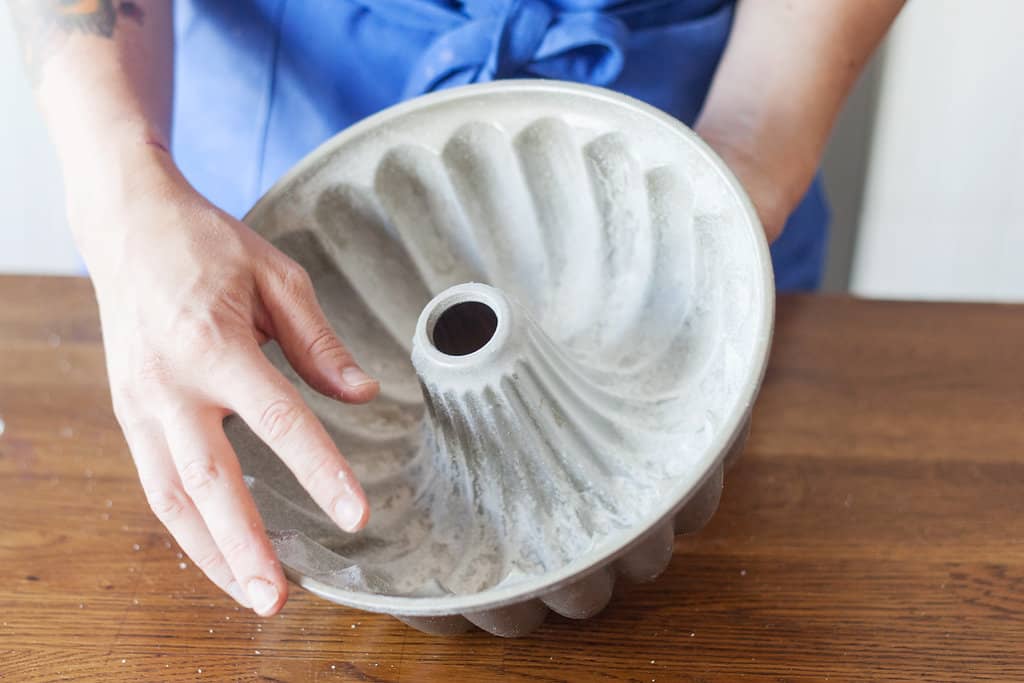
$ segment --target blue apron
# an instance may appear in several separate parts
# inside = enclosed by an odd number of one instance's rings
[[[426,92],[473,82],[516,77],[556,78],[604,86],[634,96],[692,125],[702,105],[730,32],[735,0],[270,0],[176,0],[175,11],[176,42],[173,152],[186,177],[211,201],[235,216],[241,216],[284,172],[323,141],[353,123],[395,103]],[[817,177],[771,250],[779,290],[816,289],[821,278],[829,212]]]

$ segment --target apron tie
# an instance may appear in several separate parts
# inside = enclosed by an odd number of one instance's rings
[[[459,85],[527,75],[586,83],[602,86],[610,84],[617,78],[623,67],[629,30],[619,19],[598,10],[563,11],[542,0],[465,0],[459,22],[439,34],[413,66],[404,91],[404,98]]]

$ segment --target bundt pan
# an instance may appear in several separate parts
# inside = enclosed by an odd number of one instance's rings
[[[235,417],[225,424],[286,573],[299,585],[333,602],[391,615],[425,632],[450,635],[475,626],[500,636],[523,636],[541,624],[549,610],[574,619],[592,617],[609,602],[617,576],[636,582],[655,579],[672,558],[674,534],[698,530],[717,508],[726,462],[740,450],[765,366],[772,331],[774,294],[770,258],[758,219],[739,185],[721,161],[686,126],[647,105],[607,90],[555,82],[507,81],[440,92],[389,109],[339,134],[311,154],[262,198],[245,220],[308,270],[328,318],[363,366],[382,381],[379,399],[364,406],[346,406],[313,392],[291,370],[277,346],[266,346],[268,358],[297,385],[357,473],[371,501],[370,523],[351,536],[331,523],[269,449]]]

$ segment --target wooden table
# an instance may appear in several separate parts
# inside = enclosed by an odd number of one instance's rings
[[[1024,307],[871,302],[829,297],[781,297],[772,363],[759,401],[748,452],[728,477],[720,510],[702,534],[677,541],[677,558],[654,584],[624,586],[604,614],[584,623],[555,618],[528,639],[504,640],[478,632],[451,638],[427,637],[391,619],[338,607],[297,590],[280,616],[266,620],[239,609],[203,579],[147,509],[109,405],[95,304],[88,283],[77,279],[0,277],[0,493],[0,680],[22,683],[59,680],[482,681],[880,680],[1024,680]]]

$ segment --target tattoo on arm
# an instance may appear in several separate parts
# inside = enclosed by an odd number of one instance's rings
[[[8,0],[16,30],[20,38],[26,68],[34,84],[38,83],[44,62],[59,46],[68,35],[75,33],[89,34],[105,38],[112,38],[119,18],[124,18],[139,24],[143,22],[143,12],[137,3],[131,0]]]

